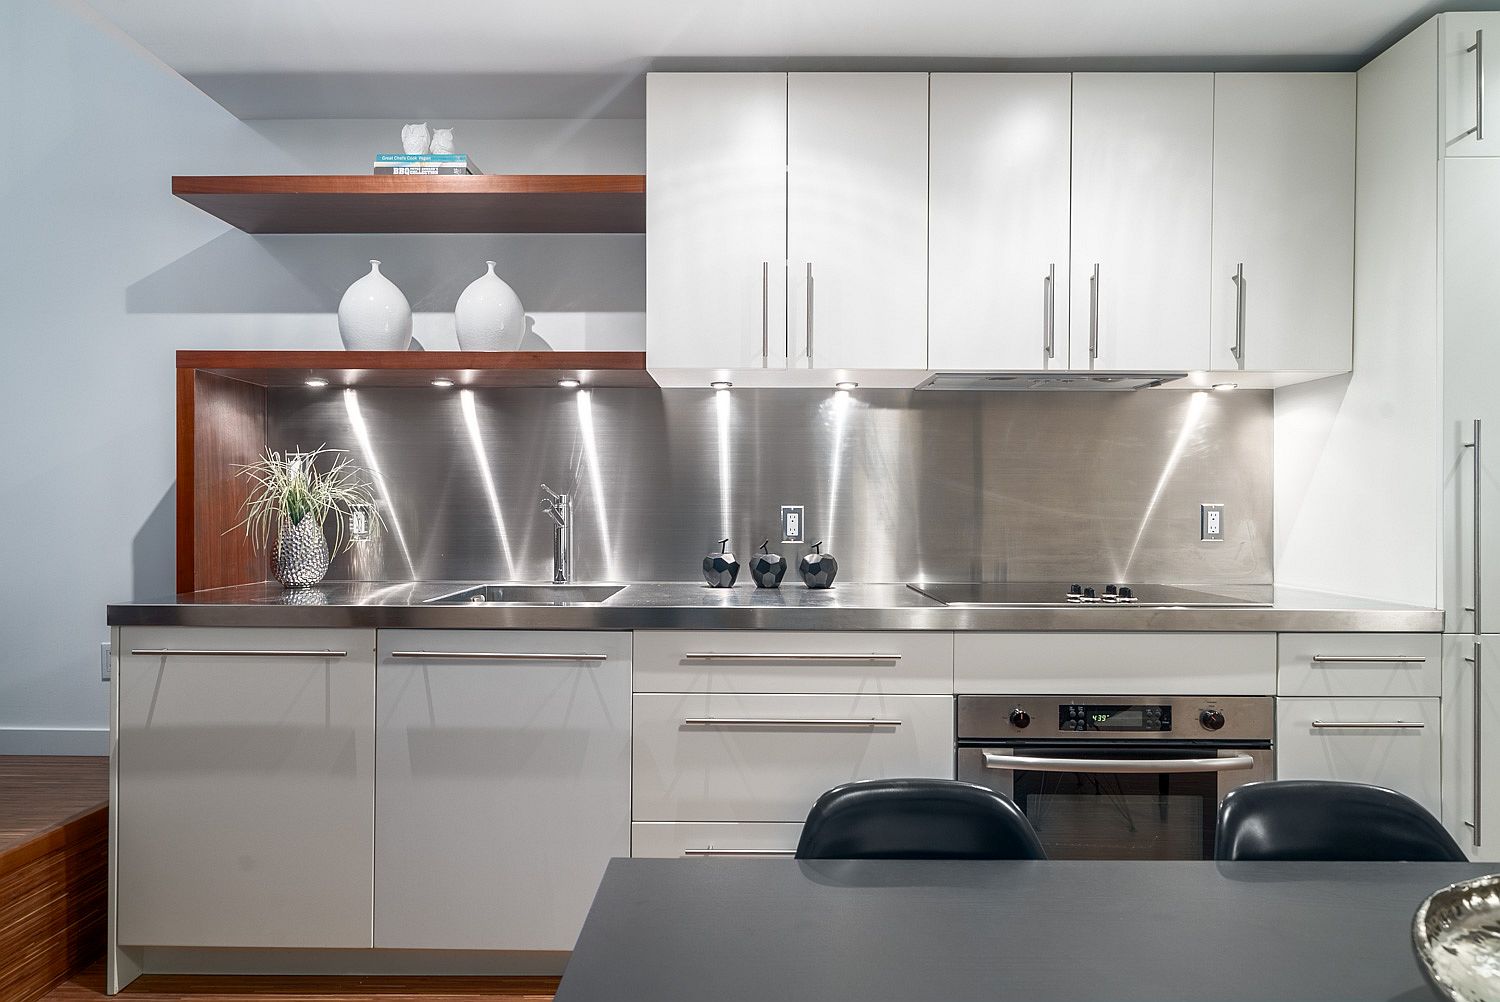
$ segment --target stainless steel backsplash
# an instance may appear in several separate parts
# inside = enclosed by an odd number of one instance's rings
[[[274,448],[339,447],[377,475],[384,526],[378,537],[336,563],[331,578],[545,580],[551,576],[551,524],[539,508],[539,483],[575,494],[575,576],[580,580],[693,580],[714,541],[727,535],[743,563],[766,536],[792,563],[818,539],[838,557],[842,581],[1077,579],[1263,585],[1272,581],[1272,405],[1270,392],[1007,393],[771,390],[329,389],[272,390],[269,435]],[[776,533],[780,504],[806,505],[807,545],[780,545]],[[1226,505],[1226,542],[1199,542],[1199,503]]]

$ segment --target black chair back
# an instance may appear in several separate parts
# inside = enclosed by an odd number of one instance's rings
[[[1043,848],[1025,816],[1010,798],[981,786],[949,780],[927,779],[890,779],[851,783],[823,793],[808,815],[796,853],[798,859],[924,859],[929,860],[1046,859]]]
[[[1251,784],[1231,791],[1224,799],[1218,813],[1215,859],[1229,861],[1468,861],[1458,844],[1426,809],[1406,795],[1377,786],[1329,781],[1277,781]]]

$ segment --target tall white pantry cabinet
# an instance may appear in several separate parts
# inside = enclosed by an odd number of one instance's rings
[[[1489,34],[1492,55],[1500,51],[1500,15],[1461,13],[1436,16],[1360,71],[1358,102],[1358,214],[1361,236],[1357,249],[1356,341],[1398,338],[1432,345],[1436,358],[1435,387],[1415,379],[1400,392],[1436,394],[1436,422],[1432,429],[1432,491],[1438,495],[1438,592],[1445,610],[1443,669],[1443,821],[1471,859],[1500,860],[1500,686],[1494,675],[1500,660],[1500,392],[1495,381],[1500,359],[1500,148],[1500,105],[1492,104],[1484,121],[1483,81],[1473,70]]]

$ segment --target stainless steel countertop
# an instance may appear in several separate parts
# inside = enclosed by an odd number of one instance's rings
[[[112,604],[107,608],[110,626],[317,627],[580,630],[695,629],[1029,631],[1330,632],[1442,632],[1443,611],[1287,589],[1214,587],[1215,591],[1272,603],[1268,606],[1216,608],[1154,608],[1095,606],[985,608],[944,606],[900,584],[848,584],[817,592],[789,583],[777,590],[759,590],[747,581],[730,590],[686,582],[633,582],[603,604],[570,606],[426,605],[429,599],[481,582],[329,582],[316,588],[289,593],[273,582],[202,591],[157,601]]]

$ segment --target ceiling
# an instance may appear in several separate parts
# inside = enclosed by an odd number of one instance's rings
[[[1025,0],[648,0],[565,0],[548,4],[492,0],[87,0],[101,15],[241,117],[404,117],[438,101],[450,117],[634,117],[641,114],[641,74],[648,69],[744,68],[1005,68],[1038,63],[1075,68],[1353,68],[1435,10],[1454,8],[1427,0]]]

